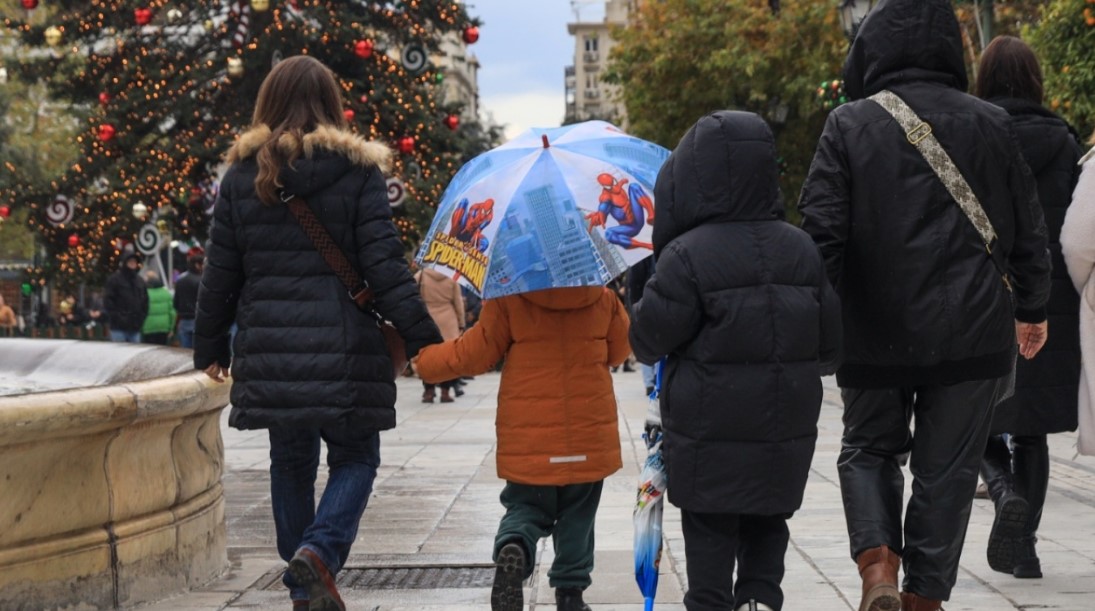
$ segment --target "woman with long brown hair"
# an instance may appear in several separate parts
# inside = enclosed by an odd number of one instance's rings
[[[1049,472],[1047,434],[1077,429],[1077,392],[1080,368],[1079,335],[1079,297],[1070,280],[1062,255],[1060,239],[1063,220],[1080,173],[1077,163],[1083,152],[1074,133],[1063,119],[1043,106],[1043,79],[1038,60],[1029,46],[1018,38],[1003,36],[995,38],[982,53],[974,94],[1007,110],[1025,160],[1037,181],[1039,201],[1043,207],[1053,265],[1051,295],[1046,308],[1050,330],[1049,339],[1040,353],[1032,360],[1018,359],[1015,396],[996,406],[990,437],[980,469],[995,507],[995,518],[988,542],[987,555],[990,568],[1022,578],[1041,578],[1042,572],[1034,544],[1047,491]]]
[[[277,63],[259,90],[252,125],[228,151],[229,168],[222,181],[196,310],[195,366],[220,381],[232,370],[230,426],[242,429],[269,429],[272,503],[279,555],[290,564],[284,578],[295,610],[328,611],[344,609],[334,578],[348,556],[379,465],[379,431],[395,427],[393,366],[379,327],[354,302],[285,202],[300,197],[374,294],[372,307],[399,330],[409,356],[442,339],[419,296],[390,214],[384,173],[392,156],[387,146],[362,139],[346,129],[339,87],[329,68],[313,58],[299,55]],[[313,496],[322,439],[327,443],[329,478],[317,509]],[[229,329],[234,321],[239,329],[229,349]]]

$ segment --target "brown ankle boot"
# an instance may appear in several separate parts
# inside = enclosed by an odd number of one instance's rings
[[[938,600],[933,600],[924,598],[914,593],[906,592],[901,592],[902,611],[943,611],[941,605],[942,601]]]
[[[898,587],[898,570],[900,566],[900,557],[886,545],[861,552],[857,558],[858,569],[863,583],[862,587],[863,593],[858,611],[901,611],[901,605]]]
[[[440,401],[442,403],[450,403],[454,401],[454,398],[450,394],[450,388],[441,388]]]

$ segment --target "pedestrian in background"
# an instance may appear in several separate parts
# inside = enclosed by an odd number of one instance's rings
[[[216,381],[223,381],[230,368],[232,377],[230,426],[240,429],[267,429],[270,441],[271,497],[278,551],[289,567],[282,577],[295,609],[345,610],[335,580],[355,541],[380,460],[380,431],[396,426],[394,367],[381,331],[370,315],[361,311],[285,203],[289,197],[301,197],[373,292],[372,307],[399,330],[409,356],[442,339],[418,294],[391,216],[384,171],[391,166],[391,151],[382,144],[365,140],[347,129],[340,86],[329,68],[310,56],[296,56],[279,61],[261,83],[251,126],[227,153],[229,168],[221,183],[196,309],[194,363]],[[317,507],[314,490],[322,441],[326,442],[329,477]],[[234,357],[229,347],[230,326],[238,320]]]
[[[981,474],[994,505],[995,517],[987,548],[987,560],[992,569],[1022,578],[1041,578],[1042,574],[1035,542],[1048,487],[1050,464],[1047,434],[1075,430],[1077,425],[1077,397],[1080,368],[1079,319],[1079,295],[1073,287],[1061,253],[1060,239],[1062,224],[1081,170],[1077,162],[1084,153],[1073,131],[1060,117],[1043,107],[1043,82],[1041,69],[1032,48],[1018,38],[1003,36],[995,38],[981,54],[974,94],[1008,111],[1024,157],[1037,182],[1038,200],[1044,212],[1053,267],[1050,296],[1046,309],[1051,334],[1037,358],[1017,362],[1015,395],[995,406],[991,432],[981,465]]]
[[[1022,357],[1032,359],[1046,340],[1050,268],[1045,225],[1034,182],[1004,110],[968,94],[962,34],[949,0],[881,0],[862,22],[844,65],[844,85],[852,100],[829,113],[799,203],[804,228],[820,248],[843,308],[845,360],[836,375],[844,401],[844,431],[838,468],[852,554],[862,579],[861,611],[938,611],[952,593],[994,405],[1005,395],[1018,344]],[[915,482],[903,517],[903,465],[907,458]],[[898,591],[898,569],[904,564],[903,592]]]
[[[173,305],[176,311],[178,319],[178,335],[180,346],[184,348],[193,348],[194,334],[194,321],[198,294],[204,263],[204,250],[199,247],[193,247],[188,252],[186,261],[188,270],[177,279],[174,288]]]
[[[1078,451],[1084,455],[1095,456],[1095,242],[1092,238],[1095,234],[1095,147],[1081,159],[1082,172],[1065,219],[1061,234],[1062,251],[1073,286],[1081,294],[1080,337],[1082,357],[1082,367],[1078,396]],[[1095,146],[1095,132],[1088,143]]]
[[[684,603],[689,611],[725,609],[780,611],[784,606],[784,558],[789,540],[788,518],[800,508],[815,446],[822,393],[820,376],[835,369],[841,333],[840,305],[828,282],[820,255],[807,234],[785,222],[779,189],[777,156],[772,131],[760,117],[749,112],[719,111],[702,118],[687,132],[661,169],[654,189],[659,215],[653,231],[656,271],[633,309],[631,344],[639,360],[650,365],[667,356],[660,406],[669,501],[681,509],[688,582]]]
[[[594,558],[594,522],[605,478],[622,467],[615,397],[609,367],[621,364],[630,351],[627,340],[628,318],[615,293],[603,287],[557,288],[485,300],[478,323],[460,338],[425,348],[415,363],[423,381],[438,381],[485,373],[504,357],[496,423],[498,476],[507,481],[499,499],[506,509],[495,537],[493,559],[497,565],[490,603],[493,611],[522,611],[523,605],[522,581],[531,576],[538,540],[552,535],[556,554],[547,578],[555,591],[557,611],[589,611],[581,593],[590,585]]]
[[[18,321],[14,311],[10,306],[6,304],[2,295],[0,295],[0,330],[7,336],[13,335]]]
[[[466,319],[464,301],[460,287],[455,280],[433,269],[419,270],[416,276],[422,299],[445,340],[451,340],[460,336],[465,329]],[[440,385],[440,403],[449,403],[454,401],[453,394],[462,395],[463,393],[458,384],[459,376],[434,384],[423,381],[424,391],[422,397],[422,403],[434,403],[437,388]]]
[[[104,287],[103,304],[107,316],[111,341],[118,342],[141,343],[141,330],[149,310],[149,302],[147,288],[139,273],[140,267],[140,257],[134,251],[126,251],[122,257],[120,268],[109,276]]]
[[[153,270],[147,270],[144,276],[148,294],[148,313],[141,330],[143,343],[162,345],[167,345],[170,333],[175,329],[176,315],[172,301],[173,297],[171,293],[164,285],[158,273]]]

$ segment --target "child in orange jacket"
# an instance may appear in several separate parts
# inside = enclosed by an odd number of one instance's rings
[[[609,367],[621,364],[630,353],[627,312],[614,294],[602,287],[556,288],[484,301],[479,322],[460,338],[422,349],[415,366],[424,381],[431,382],[484,373],[504,358],[496,421],[498,475],[507,481],[500,498],[506,510],[495,538],[494,559],[497,566],[491,601],[493,611],[520,611],[523,605],[522,581],[531,575],[535,548],[540,538],[553,535],[556,556],[548,576],[560,610],[583,610],[582,591],[591,584],[594,544],[594,522],[604,478],[622,468],[615,397]]]

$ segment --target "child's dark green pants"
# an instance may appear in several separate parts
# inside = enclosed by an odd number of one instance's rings
[[[507,481],[499,499],[507,511],[501,520],[494,544],[494,559],[505,544],[514,541],[521,543],[526,554],[526,579],[532,574],[537,546],[540,539],[549,535],[553,538],[555,557],[548,575],[551,588],[587,588],[591,582],[590,576],[594,565],[594,523],[603,485],[602,480],[597,482],[559,486],[544,486],[521,484]]]

